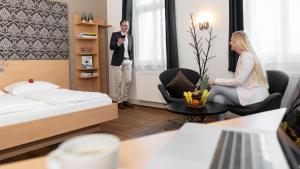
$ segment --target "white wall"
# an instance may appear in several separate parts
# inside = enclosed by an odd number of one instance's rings
[[[110,30],[109,33],[110,33],[109,36],[110,38],[111,33],[116,31],[120,31],[120,28],[119,23],[122,18],[122,0],[108,0],[107,3],[107,18],[108,24],[112,25],[112,28],[108,29]]]
[[[217,39],[213,42],[213,46],[211,50],[211,54],[216,55],[216,58],[212,59],[208,66],[210,67],[208,73],[212,79],[217,77],[222,78],[227,78],[233,75],[227,71],[228,63],[228,37],[229,25],[228,21],[229,13],[228,1],[212,0],[176,0],[177,35],[178,41],[179,63],[180,67],[198,70],[195,58],[191,48],[188,43],[191,42],[191,37],[187,31],[190,25],[189,13],[197,14],[203,11],[210,11],[214,14],[215,21],[213,24],[213,33],[217,35]],[[108,19],[108,23],[112,25],[112,27],[109,32],[109,39],[112,32],[119,31],[119,22],[121,18],[122,8],[122,0],[108,0],[107,3]],[[135,81],[133,83],[130,99],[132,100],[136,100]],[[113,83],[112,76],[110,73],[110,91],[113,96]],[[111,58],[111,50],[109,55]]]
[[[211,55],[216,55],[216,57],[209,61],[208,69],[208,73],[211,79],[220,78],[227,78],[233,75],[227,71],[228,65],[228,47],[229,17],[229,8],[228,1],[212,0],[186,0],[182,1],[178,0],[176,2],[176,13],[177,35],[179,59],[179,63],[180,67],[192,69],[198,71],[198,67],[196,61],[195,56],[192,51],[192,47],[188,44],[192,40],[190,35],[187,31],[190,26],[191,22],[190,18],[189,13],[193,13],[196,17],[200,12],[208,11],[213,14],[214,18],[214,22],[212,23],[213,29],[213,34],[217,35],[217,38],[213,41],[213,45],[211,51]]]

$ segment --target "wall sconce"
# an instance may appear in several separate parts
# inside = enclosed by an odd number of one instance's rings
[[[197,18],[197,21],[196,22],[200,25],[198,25],[200,30],[207,30],[213,22],[214,19],[213,14],[212,12],[208,11],[203,11],[205,12],[200,13]]]
[[[199,23],[199,29],[201,30],[206,29],[206,31],[209,27],[209,22],[206,21],[206,22]]]

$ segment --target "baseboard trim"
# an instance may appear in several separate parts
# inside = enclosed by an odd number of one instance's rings
[[[165,109],[165,104],[161,103],[156,103],[152,102],[142,101],[134,99],[129,99],[129,100],[132,104],[144,106],[150,107],[161,108]]]

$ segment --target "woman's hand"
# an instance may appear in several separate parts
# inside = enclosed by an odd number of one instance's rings
[[[213,80],[209,82],[210,87],[211,86],[215,85],[215,80]]]

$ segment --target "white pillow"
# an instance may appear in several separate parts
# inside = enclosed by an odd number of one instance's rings
[[[27,82],[29,81],[24,81],[16,83],[6,86],[3,90],[11,94],[16,95],[22,95],[22,94],[34,91],[44,90],[55,89],[59,88],[59,86],[51,83],[50,82],[40,81],[35,81],[32,83]]]

